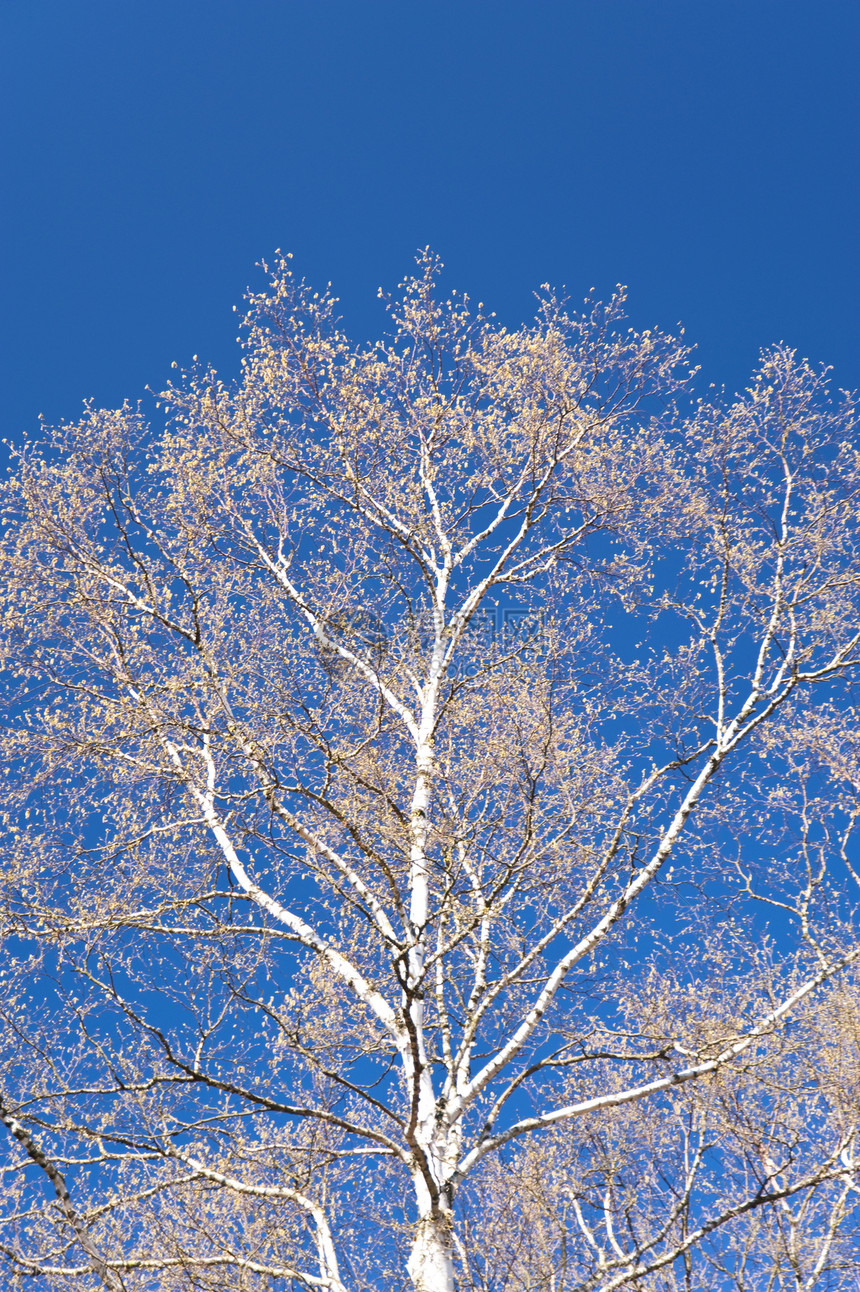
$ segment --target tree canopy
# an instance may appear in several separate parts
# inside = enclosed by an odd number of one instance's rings
[[[623,295],[576,310],[545,287],[534,322],[511,331],[463,297],[440,295],[430,254],[389,302],[390,332],[372,345],[347,340],[330,293],[314,293],[279,255],[265,291],[249,296],[241,377],[231,384],[204,367],[176,377],[147,422],[141,407],[95,410],[18,451],[3,491],[4,864],[0,1117],[7,1130],[0,1246],[9,1288],[282,1289],[556,1292],[844,1287],[858,1272],[860,1040],[855,822],[860,814],[858,454],[852,401],[784,345],[768,350],[742,396],[697,398],[685,338],[626,328]]]

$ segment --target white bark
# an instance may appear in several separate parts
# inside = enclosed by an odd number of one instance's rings
[[[406,1266],[416,1292],[454,1292],[454,1270],[451,1220],[447,1213],[438,1213],[431,1216],[422,1217],[416,1226],[411,1253]]]

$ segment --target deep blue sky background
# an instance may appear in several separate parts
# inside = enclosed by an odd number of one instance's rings
[[[274,0],[0,0],[0,120],[3,187],[2,434],[18,439],[37,418],[76,417],[85,396],[110,406],[165,382],[171,360],[186,364],[194,352],[230,374],[238,364],[233,310],[258,261],[278,246],[295,251],[298,270],[320,284],[332,280],[351,330],[370,337],[383,325],[376,286],[393,287],[418,247],[430,243],[448,263],[450,280],[515,323],[531,313],[533,288],[546,279],[579,297],[592,285],[604,296],[618,280],[630,284],[632,320],[638,325],[685,323],[710,381],[742,386],[760,346],[782,339],[834,367],[841,385],[860,385],[858,71],[860,4],[854,0]]]

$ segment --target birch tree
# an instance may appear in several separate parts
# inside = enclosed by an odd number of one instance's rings
[[[511,331],[462,297],[440,295],[431,256],[388,303],[390,330],[379,344],[352,344],[341,331],[332,294],[311,291],[279,255],[264,291],[248,297],[241,378],[230,384],[205,367],[176,377],[147,422],[140,407],[87,411],[16,454],[3,494],[5,832],[0,1115],[6,1134],[0,1240],[5,1286],[68,1289],[578,1290],[843,1287],[857,1270],[860,1092],[856,911],[860,756],[854,700],[860,657],[857,453],[852,402],[785,346],[767,351],[743,396],[693,401],[685,339],[625,327],[622,296],[577,311],[545,288],[533,323]]]

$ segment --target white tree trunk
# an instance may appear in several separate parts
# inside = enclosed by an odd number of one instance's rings
[[[418,1220],[411,1253],[407,1267],[415,1292],[454,1292],[454,1276],[451,1219],[447,1214],[438,1212]]]

